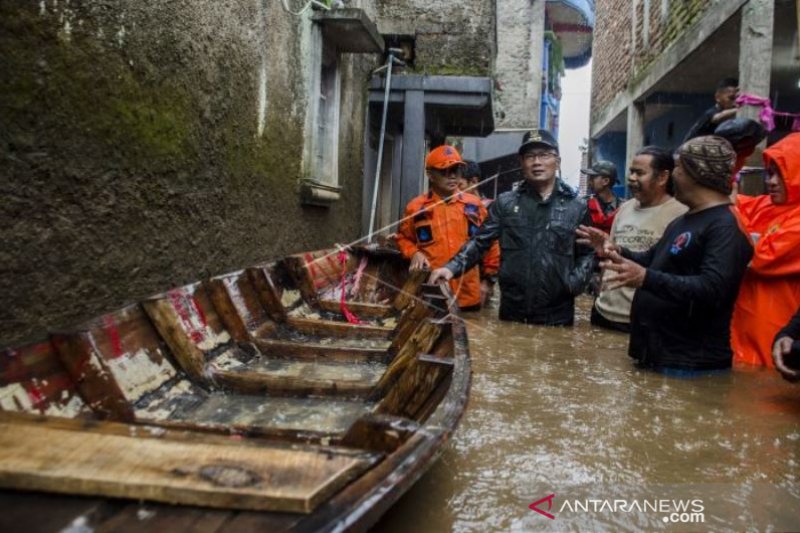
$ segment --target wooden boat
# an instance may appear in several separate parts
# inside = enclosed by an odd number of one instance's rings
[[[357,246],[346,251],[326,250],[296,255],[168,291],[28,346],[3,350],[0,359],[0,488],[140,500],[226,509],[233,515],[256,516],[260,528],[307,530],[362,529],[373,523],[435,460],[455,428],[466,405],[470,383],[470,367],[465,330],[450,314],[456,304],[446,287],[425,285],[423,275],[408,275],[407,264],[395,250]]]

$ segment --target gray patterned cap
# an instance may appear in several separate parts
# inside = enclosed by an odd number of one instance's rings
[[[701,186],[726,194],[730,194],[732,185],[731,180],[736,154],[731,145],[726,139],[716,136],[700,136],[692,139],[681,145],[678,151],[680,163],[692,179]]]

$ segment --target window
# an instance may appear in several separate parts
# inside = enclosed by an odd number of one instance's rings
[[[304,162],[304,177],[301,183],[301,195],[304,203],[316,205],[327,205],[339,199],[338,166],[340,99],[341,88],[340,59],[336,47],[325,39],[319,24],[314,24],[312,30],[312,49],[311,76],[309,88],[309,111],[307,119],[307,129],[310,133],[310,141],[306,146]]]

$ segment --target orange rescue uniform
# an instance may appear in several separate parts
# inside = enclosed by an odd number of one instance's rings
[[[433,269],[442,267],[456,254],[464,243],[476,232],[487,216],[487,211],[478,197],[467,193],[458,193],[446,202],[435,192],[430,191],[411,200],[406,208],[403,220],[396,236],[396,242],[402,254],[409,259],[418,251],[423,253]],[[464,308],[480,305],[480,285],[479,268],[475,266],[460,277],[450,281],[450,286],[457,298],[459,307]],[[483,270],[485,275],[495,275],[499,268],[499,247],[493,246],[483,259]]]
[[[743,280],[733,314],[731,337],[735,364],[746,364],[773,367],[771,354],[773,337],[791,318],[800,305],[800,132],[789,136],[764,151],[765,167],[773,163],[779,168],[787,190],[787,202],[779,205],[773,204],[768,194],[755,197],[737,196],[737,207],[747,231],[757,239],[751,264]]]

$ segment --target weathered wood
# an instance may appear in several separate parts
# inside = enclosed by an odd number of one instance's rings
[[[393,304],[394,308],[398,310],[403,310],[416,298],[419,292],[421,285],[427,280],[430,275],[430,271],[410,271],[408,277],[395,298]]]
[[[425,425],[404,441],[392,444],[392,430],[384,428],[386,434],[372,436],[373,449],[385,438],[381,446],[390,451],[384,459],[321,503],[312,515],[277,512],[214,513],[205,521],[199,509],[176,509],[148,504],[148,508],[170,509],[139,521],[136,505],[129,505],[116,521],[109,521],[98,530],[123,530],[137,526],[171,530],[195,529],[201,523],[208,523],[207,530],[246,531],[253,529],[279,531],[290,527],[299,530],[365,528],[415,481],[440,451],[463,410],[469,385],[468,362],[465,342],[455,342],[446,350],[438,340],[433,350],[425,349],[424,339],[414,337],[417,328],[411,328],[409,347],[394,362],[405,360],[406,368],[396,367],[395,385],[408,379],[422,385],[434,380],[429,376],[411,375],[415,365],[437,365],[431,374],[447,369],[447,356],[453,356],[454,366],[431,392],[420,386],[412,390],[402,407],[416,419],[425,421]],[[197,437],[219,439],[212,444],[231,449],[231,441],[224,433],[233,433],[237,448],[261,448],[248,435],[265,435],[274,446],[277,440],[308,450],[320,450],[322,444],[340,443],[361,426],[363,440],[371,442],[364,414],[379,408],[368,402],[313,398],[282,398],[216,393],[211,392],[194,396],[165,421],[154,420],[162,427],[122,426],[115,438],[132,438],[130,431],[138,438],[145,434],[186,435],[185,443],[198,444]],[[239,332],[231,336],[235,327],[223,311],[210,283],[203,289],[192,286],[199,294],[176,294],[178,302],[189,308],[176,324],[198,350],[198,355],[207,361],[203,371],[217,377],[222,373],[260,374],[257,351],[248,347]],[[268,348],[284,348],[299,355],[277,354],[302,360],[382,360],[387,358],[386,349],[361,349],[354,337],[329,335],[317,340],[286,325],[277,328],[263,324],[253,329],[251,320],[248,333],[265,344],[252,343],[265,354]],[[370,251],[367,274],[378,279],[373,288],[358,295],[353,303],[385,302],[407,274],[400,264],[381,264],[373,271],[376,259]],[[346,265],[331,263],[329,272],[317,272],[316,299],[323,286],[335,288],[341,283],[342,266],[351,273],[361,255],[349,253]],[[285,288],[298,296],[272,293],[272,299],[301,300],[295,282],[282,275],[269,277],[279,291]],[[435,290],[429,288],[419,295],[449,308],[425,316],[433,319],[445,317],[454,303],[440,288],[438,296],[429,297]],[[448,321],[428,320],[420,328],[448,328]],[[269,318],[275,319],[256,286],[254,292]],[[377,339],[367,339],[374,345],[389,348],[390,340],[382,335]],[[290,381],[285,394],[295,394],[297,382]],[[320,341],[331,344],[303,347],[300,343]],[[74,431],[95,435],[93,430],[83,427]],[[436,361],[428,361],[424,354],[432,351]],[[239,349],[245,357],[234,354],[235,361],[227,357]],[[320,251],[311,255],[317,258],[331,251]],[[349,273],[345,281],[352,286],[352,277]],[[107,338],[99,336],[92,339],[107,342]],[[172,354],[164,348],[164,356],[168,359]],[[374,424],[375,431],[381,431],[380,424]],[[399,324],[392,339],[398,338]],[[320,377],[302,376],[313,381]],[[241,326],[249,322],[242,316]],[[233,274],[214,279],[229,279]],[[311,282],[316,278],[304,273]],[[282,405],[290,400],[298,403]]]
[[[306,267],[306,262],[302,257],[296,256],[290,256],[282,260],[283,266],[300,292],[304,301],[311,305],[315,305],[317,301],[317,290],[311,275]]]
[[[247,269],[247,274],[253,286],[262,305],[267,311],[270,317],[276,322],[282,322],[286,320],[287,310],[282,302],[282,295],[284,288],[277,285],[273,278],[274,264],[270,264]]]
[[[126,422],[132,421],[134,417],[132,406],[126,399],[120,386],[115,380],[111,371],[100,356],[94,352],[85,334],[75,334],[67,335],[57,334],[52,336],[52,341],[73,381],[77,386],[81,396],[94,414],[100,418]]]
[[[367,397],[387,366],[379,363],[339,363],[260,359],[238,371],[214,372],[215,381],[220,385],[242,393],[254,394],[259,393],[268,393],[272,395]]]
[[[224,524],[224,528],[218,533],[253,533],[257,532],[272,533],[282,533],[290,531],[302,531],[295,526],[301,521],[304,516],[296,513],[279,513],[275,512],[267,513],[245,512],[239,512]]]
[[[191,508],[162,505],[149,503],[132,503],[127,505],[116,514],[93,529],[94,533],[139,533],[143,531],[202,533],[215,533],[236,513],[230,511],[212,510],[200,508]]]
[[[262,335],[275,326],[260,300],[257,292],[251,282],[249,275],[244,270],[233,273],[209,279],[208,286],[213,305],[228,330],[237,341],[244,342],[251,340],[256,334]]]
[[[413,362],[418,354],[427,353],[434,344],[439,336],[442,326],[432,323],[427,319],[419,325],[406,343],[402,346],[378,384],[375,388],[372,399],[377,399],[383,397],[405,371],[408,366]]]
[[[287,320],[287,324],[299,332],[311,335],[338,337],[384,338],[388,339],[394,328],[380,326],[351,324],[346,322],[338,322],[334,321],[300,317],[294,317],[290,316]]]
[[[237,310],[226,287],[226,280],[217,278],[209,280],[205,285],[212,303],[226,329],[237,342],[247,342],[250,338],[250,332],[243,316]]]
[[[394,307],[383,304],[377,304],[353,301],[347,300],[346,304],[349,310],[361,318],[383,318],[387,317],[394,312]],[[318,303],[320,308],[325,311],[341,313],[340,302],[335,300],[330,300],[320,299]]]
[[[292,341],[272,339],[255,339],[254,343],[262,353],[277,357],[286,357],[306,359],[334,360],[343,362],[354,361],[384,361],[388,358],[386,349],[372,348],[362,348],[303,343]]]
[[[42,425],[2,422],[0,428],[0,486],[36,490],[145,499],[170,503],[241,509],[308,512],[371,465],[377,457],[366,454],[360,457],[337,454],[335,449],[323,450],[239,447],[98,434],[88,435],[84,432],[49,428]]]
[[[431,308],[422,300],[418,300],[413,302],[405,308],[401,317],[395,330],[389,350],[390,354],[397,354],[400,350],[408,341],[421,322],[432,314]]]
[[[186,334],[180,323],[180,318],[169,301],[162,299],[153,299],[142,302],[144,308],[163,339],[169,347],[172,354],[186,373],[192,378],[202,383],[207,383],[208,381],[205,371],[205,360],[203,352],[198,348]]]
[[[131,437],[160,438],[172,441],[199,442],[224,445],[249,446],[260,446],[267,442],[271,445],[283,444],[289,446],[294,446],[301,442],[303,446],[317,445],[323,441],[331,441],[342,436],[346,428],[339,431],[313,431],[306,429],[301,430],[240,424],[232,422],[221,424],[199,423],[179,420],[139,421],[130,424],[120,423],[111,424],[97,419],[76,419],[12,412],[0,412],[0,421],[16,423],[41,424],[53,429],[61,429],[91,433],[119,435]]]
[[[341,441],[341,445],[378,452],[391,453],[398,448],[419,429],[419,424],[406,418],[382,414],[371,413],[359,419],[353,424]]]
[[[454,364],[452,359],[443,359],[432,357],[419,356],[406,366],[402,374],[387,393],[376,409],[377,413],[401,416],[416,420],[416,414],[439,384],[452,370]]]
[[[111,501],[98,498],[78,497],[69,497],[53,494],[29,492],[15,492],[3,490],[0,493],[0,532],[40,532],[81,531],[79,527],[70,530],[71,526],[83,526],[83,531],[96,531],[96,526],[113,516],[127,505],[121,501]]]
[[[66,416],[85,416],[90,414],[89,408],[80,396],[70,375],[58,356],[55,348],[49,340],[16,349],[7,349],[0,352],[0,411],[17,411]]]

